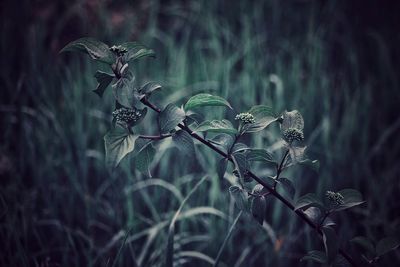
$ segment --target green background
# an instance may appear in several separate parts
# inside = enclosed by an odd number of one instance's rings
[[[356,256],[361,251],[346,242],[354,236],[364,235],[376,241],[386,236],[399,236],[399,163],[400,43],[398,5],[389,1],[143,1],[25,1],[1,2],[0,145],[0,266],[108,266],[112,265],[128,229],[133,228],[115,266],[162,266],[164,262],[167,232],[165,225],[179,206],[179,202],[205,174],[210,176],[190,198],[184,209],[190,216],[177,225],[175,256],[185,266],[208,266],[207,256],[214,259],[237,212],[228,194],[229,180],[219,181],[216,172],[217,155],[197,144],[198,159],[190,161],[165,143],[161,144],[151,168],[153,178],[149,179],[133,169],[126,159],[115,173],[111,173],[105,168],[103,137],[109,128],[113,103],[110,89],[102,100],[91,91],[97,86],[93,74],[106,66],[91,62],[87,56],[57,53],[66,43],[84,36],[92,36],[111,45],[127,41],[139,41],[155,50],[157,58],[139,60],[132,66],[140,82],[158,81],[164,88],[153,100],[161,106],[171,102],[182,103],[195,93],[204,91],[227,98],[236,111],[227,112],[222,108],[211,108],[204,111],[211,118],[230,118],[256,104],[270,105],[276,112],[297,109],[304,115],[308,156],[321,162],[320,174],[300,168],[285,174],[297,185],[296,197],[312,191],[323,197],[325,191],[353,187],[363,193],[367,204],[335,216],[338,232],[346,251]],[[248,216],[242,216],[222,255],[222,264],[229,266],[314,266],[298,260],[309,250],[323,249],[321,241],[279,203],[271,199],[266,216],[269,227],[261,228]],[[276,138],[277,128],[272,127],[245,142],[258,147],[270,148]],[[150,114],[138,129],[143,134],[156,133],[155,116]],[[380,266],[393,266],[400,262],[400,255],[397,250],[379,261]]]

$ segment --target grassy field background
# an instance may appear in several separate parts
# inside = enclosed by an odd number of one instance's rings
[[[308,155],[322,164],[318,175],[303,168],[284,174],[297,185],[297,197],[311,191],[323,195],[325,191],[353,187],[362,192],[367,202],[363,206],[336,216],[343,247],[350,253],[359,254],[347,241],[356,235],[365,235],[375,240],[388,236],[399,236],[400,143],[398,139],[400,126],[399,23],[397,6],[387,1],[148,1],[22,1],[1,2],[0,147],[0,216],[0,266],[115,266],[162,266],[165,260],[168,223],[184,198],[202,177],[209,175],[188,200],[177,228],[174,257],[178,266],[210,266],[238,212],[227,192],[232,176],[220,182],[215,171],[218,158],[214,153],[198,144],[198,159],[190,161],[163,142],[151,167],[153,178],[146,177],[131,168],[127,159],[112,175],[105,167],[103,136],[111,126],[112,99],[111,90],[101,99],[90,91],[97,85],[93,76],[97,68],[105,68],[82,56],[57,54],[67,42],[83,36],[93,36],[111,45],[134,39],[156,50],[157,59],[143,59],[133,66],[140,81],[159,81],[164,89],[154,99],[160,106],[172,102],[181,103],[196,92],[209,92],[228,98],[238,113],[258,104],[271,105],[276,112],[297,109],[304,115]],[[222,266],[314,266],[298,260],[309,250],[323,248],[320,240],[278,202],[271,200],[268,207],[267,225],[261,228],[250,217],[242,216],[221,256]],[[276,140],[276,128],[272,128],[246,142],[258,147],[270,148]],[[394,266],[400,263],[400,254],[397,250],[379,262],[379,266]],[[205,112],[211,117],[232,119],[235,113],[216,108]],[[140,128],[143,133],[155,133],[154,116],[150,115]],[[126,241],[119,255],[125,237]]]

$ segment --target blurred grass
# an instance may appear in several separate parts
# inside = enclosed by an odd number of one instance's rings
[[[132,229],[116,266],[160,266],[164,264],[169,222],[185,196],[204,174],[209,174],[208,182],[201,185],[185,206],[176,229],[174,247],[177,264],[207,266],[207,256],[214,259],[237,213],[227,193],[229,181],[219,181],[215,173],[217,158],[211,151],[198,145],[198,161],[187,161],[163,142],[152,166],[153,181],[132,170],[127,161],[115,174],[110,174],[104,167],[103,137],[110,125],[110,114],[112,110],[111,91],[102,100],[90,91],[96,87],[93,75],[98,67],[85,58],[74,55],[58,55],[58,50],[67,42],[85,35],[90,35],[112,44],[128,40],[138,40],[157,51],[157,60],[141,60],[133,66],[139,79],[159,81],[165,88],[154,100],[160,105],[173,101],[179,103],[197,91],[208,91],[228,98],[237,111],[244,111],[256,104],[270,105],[277,111],[298,109],[305,118],[310,157],[322,161],[319,177],[304,169],[284,174],[298,185],[297,195],[351,187],[359,189],[368,201],[365,208],[337,216],[343,241],[362,234],[378,239],[386,235],[399,235],[399,206],[396,196],[400,186],[398,161],[400,152],[398,104],[400,99],[398,55],[399,34],[389,28],[367,27],[352,17],[353,5],[332,1],[324,4],[316,1],[194,2],[132,1],[76,1],[72,3],[45,1],[38,3],[5,1],[3,5],[1,40],[1,137],[0,152],[1,199],[0,235],[4,245],[0,257],[0,266],[111,266],[128,230]],[[297,260],[308,250],[322,247],[320,242],[277,202],[271,200],[267,216],[270,227],[262,228],[243,215],[222,254],[221,262],[227,266],[307,266]],[[271,129],[247,141],[258,147],[269,147],[276,140]],[[150,115],[140,129],[148,134],[156,131]],[[381,262],[382,266],[399,261],[398,251]],[[224,110],[217,108],[206,112],[218,118],[224,116]],[[232,119],[234,112],[225,114]]]

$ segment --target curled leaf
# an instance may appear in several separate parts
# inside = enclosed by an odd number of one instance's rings
[[[104,43],[97,40],[93,38],[88,37],[84,37],[69,43],[59,53],[70,51],[77,51],[85,53],[89,55],[93,59],[104,63],[111,64],[115,61],[115,55],[110,51],[108,46]]]
[[[295,110],[289,112],[287,111],[286,110],[283,114],[283,120],[281,126],[281,128],[282,132],[291,128],[293,128],[302,131],[304,127],[304,121],[302,116],[299,111]]]
[[[98,83],[98,84],[95,90],[92,90],[101,97],[103,96],[104,92],[109,85],[112,81],[115,76],[113,74],[109,74],[105,72],[100,71],[96,71],[95,75],[94,76],[96,79]]]

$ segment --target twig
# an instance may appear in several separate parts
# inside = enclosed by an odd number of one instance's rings
[[[280,201],[291,210],[302,220],[318,233],[321,237],[323,234],[321,230],[319,226],[312,221],[303,211],[299,209],[295,209],[294,205],[288,200],[278,192],[259,177],[255,175],[255,174],[248,170],[248,175],[252,178],[257,182],[263,186],[276,198]],[[181,123],[177,126],[187,132],[195,139],[199,141],[225,158],[232,162],[233,162],[232,157],[217,147],[213,144],[192,131],[189,127]],[[351,256],[341,249],[339,249],[339,253],[354,267],[358,266]],[[154,105],[145,98],[142,98],[141,102],[158,113],[162,112],[158,107]],[[286,157],[288,152],[287,151],[283,158],[283,162]]]
[[[173,136],[170,134],[161,134],[159,135],[153,136],[145,135],[141,135],[137,138],[147,139],[154,140],[159,140],[167,138]]]

